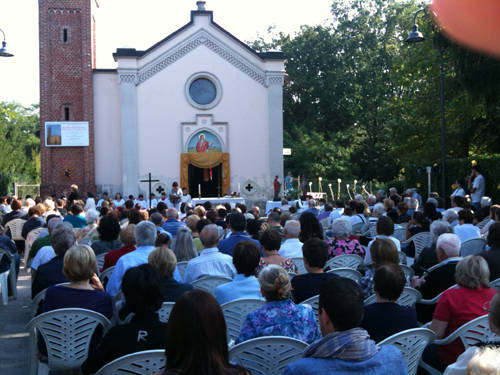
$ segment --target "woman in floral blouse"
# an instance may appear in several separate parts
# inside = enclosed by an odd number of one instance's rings
[[[261,234],[260,241],[264,255],[261,259],[259,263],[258,272],[265,267],[272,264],[280,266],[284,268],[286,272],[290,272],[297,273],[298,271],[291,258],[284,258],[278,254],[281,244],[281,238],[278,232],[274,230],[270,229]]]
[[[283,268],[276,265],[269,265],[262,270],[259,275],[259,282],[261,287],[261,291],[267,302],[267,304],[255,311],[248,314],[243,324],[237,343],[261,336],[285,336],[297,339],[309,343],[311,343],[321,337],[313,310],[309,305],[296,304],[290,300],[291,290],[291,284],[287,273]]]
[[[348,254],[353,254],[361,256],[363,259],[365,256],[365,250],[355,236],[351,236],[352,228],[350,220],[346,217],[341,217],[333,221],[332,225],[332,229],[335,237],[329,244],[330,247],[329,252],[329,259],[339,255]]]

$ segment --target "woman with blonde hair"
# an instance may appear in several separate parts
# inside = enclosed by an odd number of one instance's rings
[[[464,324],[478,317],[486,314],[490,301],[496,293],[495,289],[489,287],[489,270],[487,262],[480,256],[472,255],[464,258],[456,265],[455,280],[459,287],[445,290],[438,301],[430,327],[436,334],[437,340],[448,336]],[[456,340],[445,346],[430,345],[424,353],[424,361],[438,370],[443,371],[445,366],[455,362],[460,354],[464,352],[464,346],[460,340]]]
[[[162,277],[162,290],[165,302],[174,302],[184,293],[193,289],[193,285],[186,283],[180,283],[174,279],[174,273],[176,268],[177,260],[173,251],[165,247],[157,247],[148,255],[148,263],[158,269]]]
[[[262,294],[268,303],[256,311],[248,314],[243,324],[237,343],[261,336],[286,336],[298,339],[307,343],[311,343],[321,337],[313,310],[309,305],[294,304],[291,300],[291,286],[288,274],[282,267],[275,265],[268,265],[261,270],[258,277]]]
[[[64,308],[82,308],[98,312],[109,318],[113,316],[113,307],[112,298],[105,290],[96,273],[97,269],[97,264],[94,252],[88,245],[75,245],[66,251],[64,256],[63,273],[70,284],[52,286],[47,289],[43,305],[43,312]]]

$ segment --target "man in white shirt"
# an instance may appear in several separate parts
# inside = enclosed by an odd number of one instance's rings
[[[102,203],[106,200],[107,201],[109,197],[108,198],[108,194],[107,192],[103,192],[101,199],[99,199],[98,204],[97,202],[96,208],[99,209],[102,207]]]
[[[143,194],[140,194],[137,199],[136,204],[138,204],[142,207],[140,208],[146,210],[149,208],[149,204],[148,201],[144,200],[144,198]]]
[[[458,216],[457,211],[452,208],[451,208],[444,211],[443,216],[443,220],[447,221],[452,227],[458,225]]]
[[[201,232],[199,237],[204,247],[199,256],[190,260],[188,263],[185,271],[184,282],[189,283],[198,279],[204,276],[221,276],[233,279],[236,274],[236,270],[233,264],[232,257],[229,255],[221,253],[217,248],[219,235],[217,225],[213,224],[209,224],[204,227]]]
[[[479,208],[481,199],[485,192],[485,180],[483,176],[480,172],[480,167],[477,165],[473,165],[472,168],[471,176],[475,178],[472,184],[471,193],[471,203],[474,208]]]
[[[458,213],[458,217],[459,225],[454,227],[454,232],[459,238],[462,243],[468,240],[472,239],[481,238],[480,229],[472,224],[473,222],[473,215],[472,211],[467,209],[463,209]]]
[[[302,247],[303,245],[298,238],[301,229],[299,221],[295,220],[287,220],[284,227],[284,232],[286,240],[284,241],[279,250],[279,255],[285,258],[303,258]]]
[[[169,193],[168,200],[167,204],[168,208],[176,208],[178,212],[180,209],[181,200],[183,195],[182,191],[179,187],[177,182],[173,182],[172,187],[172,188]]]
[[[187,188],[183,187],[182,190],[181,204],[182,203],[191,203],[192,199],[191,195],[188,193]]]

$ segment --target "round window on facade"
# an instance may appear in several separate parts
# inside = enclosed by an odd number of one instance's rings
[[[218,104],[221,96],[221,89],[219,81],[212,75],[207,73],[197,73],[191,77],[186,84],[186,97],[192,106],[202,109],[209,109]]]

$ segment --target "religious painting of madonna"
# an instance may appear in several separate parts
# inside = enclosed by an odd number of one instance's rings
[[[187,148],[188,153],[197,152],[222,152],[222,147],[220,142],[218,138],[213,134],[207,131],[199,131],[193,135],[188,143]]]

